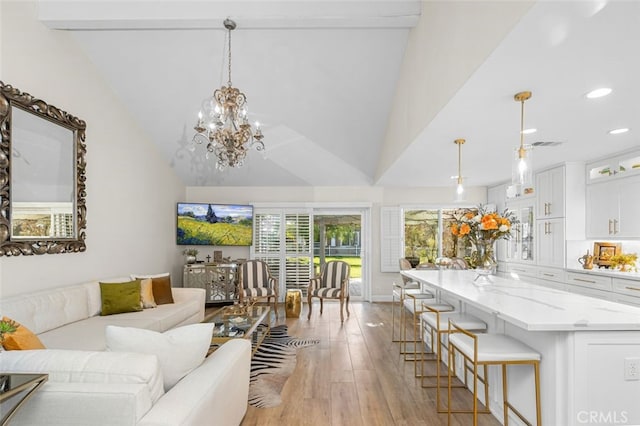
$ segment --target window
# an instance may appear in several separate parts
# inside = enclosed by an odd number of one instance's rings
[[[450,232],[452,222],[467,212],[468,208],[435,208],[431,209],[411,208],[383,207],[381,211],[381,272],[395,272],[399,270],[398,261],[399,257],[416,257],[415,262],[426,263],[434,263],[438,257],[457,257],[468,258],[471,254],[472,249],[467,243],[463,243]]]

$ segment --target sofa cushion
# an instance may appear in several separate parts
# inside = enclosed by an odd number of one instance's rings
[[[108,351],[125,352],[136,352],[157,355],[163,374],[165,391],[167,391],[192,370],[202,363],[210,346],[214,323],[204,323],[184,326],[161,333],[148,330],[128,327],[106,326],[106,342]]]
[[[70,286],[11,297],[0,301],[0,312],[25,326],[35,333],[39,334],[72,322],[89,318],[87,294],[86,289],[82,286]]]
[[[141,300],[141,291],[140,280],[135,280],[124,283],[110,283],[100,282],[101,297],[102,303],[101,316],[130,312],[142,311]]]
[[[157,307],[153,294],[152,279],[143,279],[140,281],[141,285],[141,304],[144,309],[153,308]]]
[[[22,350],[45,349],[45,347],[37,336],[33,332],[23,325],[15,321],[14,322],[18,328],[13,333],[5,333],[3,343],[4,350]],[[11,321],[11,319],[3,316],[2,321]]]
[[[174,301],[171,289],[171,284],[170,273],[160,273],[162,274],[149,275],[145,275],[137,274],[132,275],[132,279],[142,279],[151,278],[152,280],[153,293],[155,301],[157,305],[169,304],[174,303]]]
[[[52,349],[74,349],[90,351],[103,351],[106,349],[105,330],[107,325],[129,326],[154,330],[161,331],[158,319],[144,314],[155,311],[156,310],[148,310],[146,311],[106,316],[97,316],[81,321],[69,324],[54,330],[51,330],[38,336],[46,347]]]
[[[17,373],[49,373],[49,382],[64,383],[79,383],[144,384],[147,388],[150,399],[154,403],[164,394],[162,374],[157,357],[148,354],[136,353],[120,353],[93,351],[59,350],[48,350],[7,352],[2,355],[3,369]]]

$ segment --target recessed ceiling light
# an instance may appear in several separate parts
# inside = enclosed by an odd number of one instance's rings
[[[617,128],[619,129],[614,129],[609,131],[608,133],[613,135],[625,133],[629,131],[631,129],[627,128]]]
[[[538,129],[532,128],[528,128],[530,129],[524,129],[522,132],[522,134],[532,134],[538,131],[536,130]]]
[[[612,92],[612,88],[598,88],[587,93],[586,96],[587,98],[592,99],[603,97],[608,95]]]

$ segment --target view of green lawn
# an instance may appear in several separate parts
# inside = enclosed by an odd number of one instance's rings
[[[350,278],[361,278],[362,261],[360,257],[352,256],[327,256],[324,261],[339,260],[344,261],[349,264],[351,269],[350,274]],[[314,259],[314,267],[315,271],[319,271],[320,267],[320,258],[316,256]]]

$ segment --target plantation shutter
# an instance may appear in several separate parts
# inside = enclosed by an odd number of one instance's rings
[[[399,259],[402,255],[402,233],[401,209],[397,207],[381,207],[381,251],[380,256],[381,260],[381,264],[380,268],[381,272],[399,272]]]
[[[282,217],[281,213],[256,213],[254,219],[254,244],[253,248],[254,252],[254,259],[265,261],[268,265],[271,273],[274,277],[280,277],[281,249],[281,225]]]
[[[286,289],[301,289],[305,295],[313,269],[312,238],[312,215],[308,212],[290,212],[283,209],[273,209],[261,211],[257,209],[254,216],[254,244],[252,248],[252,258],[265,261],[269,265],[271,273],[279,278],[279,295],[284,295]]]
[[[305,294],[313,269],[312,216],[308,213],[285,213],[285,249],[286,249],[284,262],[285,270],[285,285],[286,289],[301,289]]]

